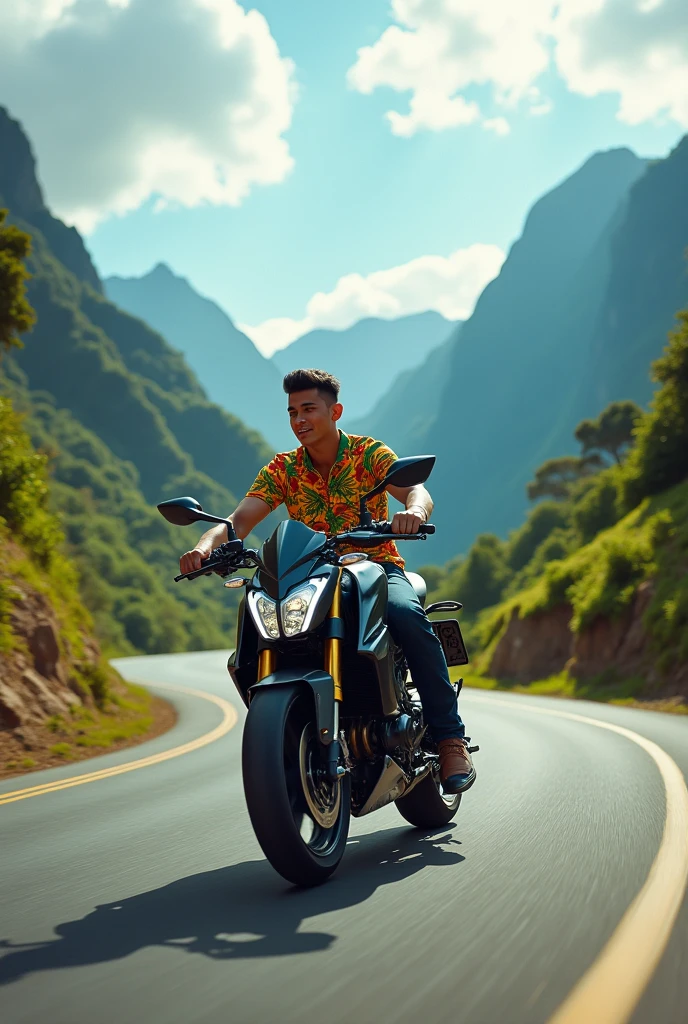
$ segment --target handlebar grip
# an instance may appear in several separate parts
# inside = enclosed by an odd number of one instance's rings
[[[379,528],[378,532],[385,536],[397,537],[410,536],[406,534],[394,534],[391,530],[391,521],[383,522],[378,523]],[[435,525],[428,523],[421,526],[417,533],[434,534],[436,529]]]
[[[191,572],[178,575],[174,579],[175,583],[185,579],[192,580],[201,576],[202,575],[210,575],[215,567],[222,563],[222,559],[209,559],[203,560],[201,569],[191,571]]]

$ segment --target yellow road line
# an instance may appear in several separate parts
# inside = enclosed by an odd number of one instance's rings
[[[168,688],[206,700],[217,705],[223,712],[223,719],[216,728],[192,741],[156,754],[109,768],[31,787],[0,794],[0,805],[6,804],[96,781],[157,764],[199,749],[213,742],[228,733],[238,720],[235,708],[225,699],[206,692],[184,687],[174,687]],[[156,687],[165,685],[155,683]]]
[[[661,959],[668,942],[688,884],[688,792],[682,773],[672,758],[658,745],[639,734],[626,728],[578,714],[497,698],[478,697],[470,693],[468,702],[503,705],[527,712],[557,716],[615,732],[641,747],[655,762],[664,783],[666,802],[665,824],[660,847],[644,884],[622,918],[613,934],[596,959],[549,1021],[555,1024],[627,1024]]]

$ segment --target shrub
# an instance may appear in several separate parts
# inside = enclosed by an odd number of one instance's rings
[[[571,511],[571,520],[581,544],[589,543],[598,533],[611,527],[623,517],[622,498],[622,474],[615,469],[609,469],[588,481],[578,500],[574,500]]]
[[[535,506],[529,513],[525,523],[511,534],[507,543],[506,560],[513,571],[518,572],[528,564],[540,545],[556,528],[565,526],[568,522],[570,511],[566,504],[549,500]]]
[[[688,309],[678,313],[679,327],[670,336],[662,357],[653,364],[653,378],[662,385],[651,403],[651,411],[640,421],[635,433],[635,445],[627,460],[624,493],[626,508],[632,508],[646,496],[656,494],[673,486],[688,477]]]

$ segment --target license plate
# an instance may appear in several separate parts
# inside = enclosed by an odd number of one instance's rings
[[[441,643],[446,661],[449,667],[468,664],[469,659],[460,629],[458,620],[440,620],[431,622],[433,630]]]

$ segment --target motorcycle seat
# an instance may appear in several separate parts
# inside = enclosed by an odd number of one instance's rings
[[[406,571],[405,574],[411,583],[416,594],[422,606],[424,608],[427,594],[427,586],[425,580],[417,573],[410,571]]]

